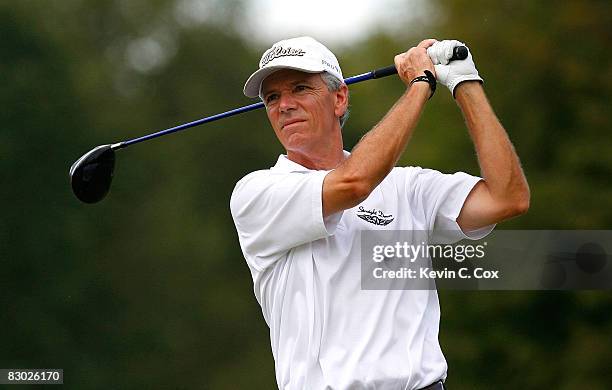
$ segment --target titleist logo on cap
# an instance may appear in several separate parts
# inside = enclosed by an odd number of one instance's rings
[[[293,47],[286,47],[278,46],[270,49],[261,60],[260,67],[267,65],[271,61],[275,59],[280,57],[291,56],[303,56],[306,52],[301,49],[291,48]]]

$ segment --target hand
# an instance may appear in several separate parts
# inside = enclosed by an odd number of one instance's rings
[[[399,76],[406,85],[409,86],[411,81],[416,77],[424,75],[424,70],[429,70],[435,75],[434,65],[430,57],[427,53],[427,49],[437,41],[434,39],[427,39],[420,42],[417,46],[410,49],[407,52],[396,55],[394,59],[395,65]]]
[[[444,40],[435,43],[427,48],[427,52],[433,63],[435,65],[436,77],[439,82],[449,88],[454,97],[455,95],[455,89],[461,82],[468,81],[476,81],[483,82],[482,78],[480,77],[473,61],[471,53],[468,48],[468,57],[464,60],[455,60],[449,63],[449,60],[452,56],[453,50],[456,46],[465,45],[457,40]]]

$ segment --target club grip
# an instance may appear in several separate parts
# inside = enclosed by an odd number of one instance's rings
[[[394,64],[386,67],[377,69],[372,71],[372,78],[376,79],[392,75],[397,73],[397,70]],[[453,50],[453,54],[449,61],[462,60],[466,59],[468,55],[468,50],[466,46],[456,46]]]
[[[377,69],[372,71],[372,78],[377,79],[375,78],[380,78],[395,74],[397,74],[397,70],[394,64],[386,67]]]
[[[453,50],[453,54],[450,59],[449,61],[462,60],[466,59],[468,56],[468,50],[466,46],[456,46]]]

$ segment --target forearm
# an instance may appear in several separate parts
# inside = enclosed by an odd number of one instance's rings
[[[382,180],[386,177],[397,162],[410,138],[431,92],[427,83],[419,82],[412,85],[402,96],[379,123],[363,137],[346,160],[326,176],[324,184],[323,205],[324,216],[355,206],[365,199]]]
[[[529,203],[529,190],[527,182],[521,167],[519,159],[505,130],[499,121],[487,99],[480,83],[476,82],[464,82],[457,87],[456,100],[462,111],[477,153],[481,174],[485,181],[491,197],[499,201],[517,204]]]
[[[414,84],[409,88],[376,126],[364,136],[353,150],[351,156],[338,168],[341,172],[358,178],[367,183],[370,190],[374,189],[387,175],[396,164],[399,159],[412,135],[429,96],[430,92],[429,86],[425,83],[420,82]]]
[[[424,74],[425,70],[433,72],[433,64],[427,53],[427,48],[434,44],[435,39],[426,39],[404,53],[399,54],[394,57],[395,66],[399,77],[407,87],[406,91],[380,122],[369,132],[362,139],[353,150],[351,156],[345,160],[335,169],[326,175],[322,188],[323,215],[327,216],[339,211],[353,207],[362,202],[390,172],[397,162],[411,136],[421,114],[425,104],[431,93],[429,84],[424,82],[411,83],[416,77]]]

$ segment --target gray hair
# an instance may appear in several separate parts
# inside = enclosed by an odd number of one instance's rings
[[[326,84],[330,92],[335,92],[339,90],[344,83],[332,74],[327,72],[321,73],[321,77]],[[340,122],[340,126],[343,127],[349,116],[349,109],[347,104],[347,108],[343,115],[339,118]],[[348,99],[348,94],[347,97]]]

